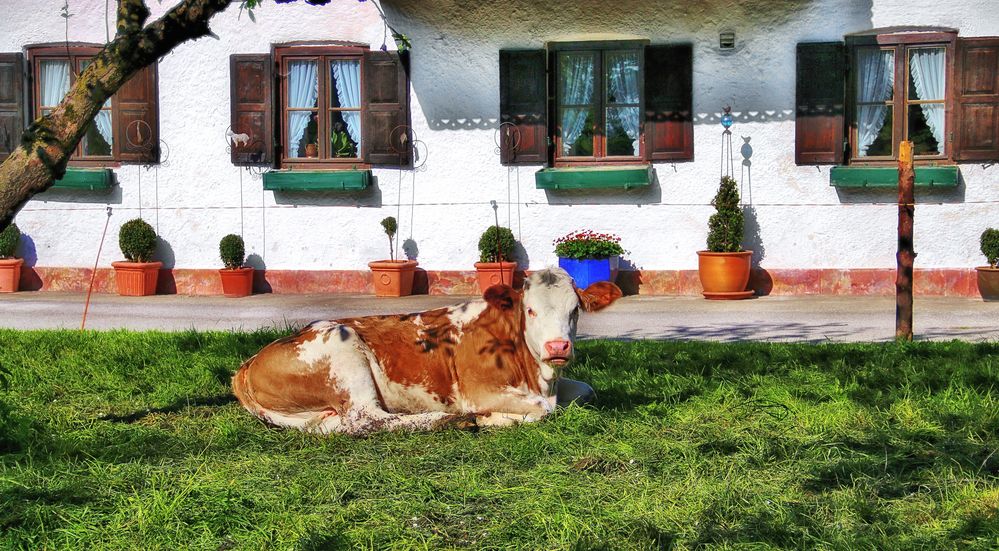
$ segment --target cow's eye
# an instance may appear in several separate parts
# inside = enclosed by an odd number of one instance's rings
[[[537,315],[537,314],[532,308],[528,307],[527,309],[527,313],[531,318],[535,318]]]

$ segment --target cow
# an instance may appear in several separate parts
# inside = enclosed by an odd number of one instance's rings
[[[500,426],[540,420],[555,410],[558,373],[573,357],[578,311],[598,311],[621,297],[621,290],[610,282],[599,282],[578,290],[569,274],[558,267],[531,273],[520,292],[504,284],[490,287],[479,300],[413,314],[369,316],[314,322],[294,334],[271,343],[241,365],[231,380],[233,392],[247,410],[269,424],[318,433],[364,434],[382,430],[426,431],[444,427],[458,428]]]

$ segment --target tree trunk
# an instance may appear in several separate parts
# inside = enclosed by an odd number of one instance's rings
[[[20,145],[0,166],[0,230],[8,226],[17,212],[32,196],[47,189],[64,174],[69,158],[103,104],[139,70],[151,64],[183,42],[212,34],[207,21],[230,5],[230,0],[183,0],[150,26],[143,26],[150,13],[142,0],[118,0],[116,36],[93,60],[78,78],[61,103],[49,115],[36,119],[24,133]]]
[[[912,142],[904,141],[900,143],[898,166],[899,179],[898,188],[898,238],[896,292],[896,340],[912,341],[913,336],[913,270],[915,256],[913,238],[914,216],[914,176]]]

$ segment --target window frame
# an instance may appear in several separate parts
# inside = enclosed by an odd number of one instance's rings
[[[358,144],[358,156],[349,158],[329,158],[329,140],[318,140],[318,157],[312,158],[288,157],[286,149],[287,117],[288,107],[288,76],[287,66],[289,61],[313,60],[317,61],[317,76],[319,89],[315,111],[323,115],[317,120],[317,135],[321,136],[326,135],[329,114],[336,109],[330,107],[328,84],[330,70],[329,61],[333,59],[355,59],[359,62],[360,114],[360,122],[362,126],[362,143],[366,136],[364,126],[365,114],[367,110],[366,86],[364,55],[370,48],[346,45],[300,45],[288,44],[273,47],[272,57],[278,80],[275,90],[278,96],[277,105],[278,111],[275,121],[277,125],[276,137],[278,153],[275,160],[276,165],[280,168],[307,170],[312,169],[368,169],[372,166],[365,162],[362,144]]]
[[[55,60],[68,61],[70,65],[70,89],[74,85],[79,74],[83,71],[80,67],[81,63],[92,59],[101,51],[102,47],[90,44],[69,43],[56,45],[51,44],[35,45],[26,47],[31,79],[31,111],[34,118],[42,116],[41,93],[41,62]],[[110,109],[112,118],[112,147],[110,156],[83,155],[83,144],[85,137],[80,140],[70,157],[67,167],[108,167],[115,168],[121,166],[120,151],[120,140],[125,138],[117,135],[119,110],[115,96],[112,96]],[[51,109],[55,106],[47,106]]]
[[[898,144],[906,138],[909,130],[908,108],[921,100],[909,99],[909,51],[914,49],[941,47],[945,49],[945,92],[944,105],[945,137],[941,153],[937,155],[913,155],[915,165],[953,164],[953,160],[954,110],[956,87],[955,51],[957,31],[941,30],[925,32],[886,32],[875,34],[854,35],[846,37],[846,51],[848,58],[848,69],[846,90],[848,157],[846,164],[854,166],[893,166],[897,164]],[[893,127],[891,156],[858,157],[857,152],[858,141],[857,106],[857,55],[860,48],[877,48],[894,51],[894,77],[891,107]]]
[[[548,135],[553,146],[550,167],[637,165],[646,165],[650,164],[646,157],[646,144],[644,115],[645,109],[645,48],[650,42],[646,40],[602,40],[550,43],[546,46],[550,57],[550,70],[551,74],[549,86],[552,91],[548,109],[550,123]],[[595,129],[593,136],[594,156],[562,156],[562,138],[560,113],[562,108],[559,102],[561,95],[561,85],[559,77],[559,55],[563,52],[592,52],[596,54],[594,72],[596,81],[594,85]],[[639,73],[637,78],[639,99],[638,107],[639,117],[639,149],[634,156],[606,155],[606,110],[608,106],[606,95],[606,79],[604,73],[605,61],[608,53],[633,52],[637,54],[639,66]],[[605,155],[597,155],[598,150]]]

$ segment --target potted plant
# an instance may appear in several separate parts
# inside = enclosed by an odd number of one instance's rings
[[[479,287],[483,294],[489,287],[499,284],[512,285],[514,272],[517,266],[516,262],[512,261],[513,253],[516,241],[512,232],[509,228],[498,226],[491,226],[481,234],[478,244],[480,259],[475,265]]]
[[[559,259],[559,266],[567,271],[574,280],[577,287],[584,289],[594,282],[601,281],[615,282],[617,275],[620,255],[626,251],[620,246],[620,237],[607,233],[597,233],[590,230],[578,230],[554,240],[555,251]]]
[[[742,241],[744,233],[744,216],[739,207],[739,196],[735,180],[727,175],[721,178],[718,190],[712,202],[716,210],[709,220],[709,230],[707,240],[707,250],[698,251],[698,271],[703,290],[703,295],[709,299],[743,299],[755,295],[754,291],[746,289],[750,278],[752,251],[742,249]]]
[[[234,234],[229,234],[221,239],[219,245],[220,257],[225,267],[219,270],[224,296],[235,298],[248,296],[252,294],[254,269],[250,267],[244,267],[245,249],[244,242],[241,236]]]
[[[18,243],[21,234],[17,225],[12,223],[0,233],[0,292],[17,292],[19,285],[20,275],[23,259],[15,258],[15,253]]]
[[[412,291],[414,273],[418,262],[414,260],[396,260],[395,256],[394,239],[398,227],[396,219],[390,216],[382,220],[381,224],[389,240],[390,250],[390,259],[374,261],[368,264],[372,271],[375,295],[380,296],[396,297],[410,295]]]
[[[989,265],[976,268],[979,291],[985,301],[999,301],[999,268],[997,264],[999,260],[999,229],[989,228],[982,233],[980,239],[981,251],[986,258]]]
[[[146,222],[139,217],[125,222],[119,231],[119,246],[127,261],[111,262],[115,272],[116,283],[119,294],[123,296],[146,296],[155,294],[158,272],[163,262],[151,261],[156,245],[156,234],[153,228]]]

